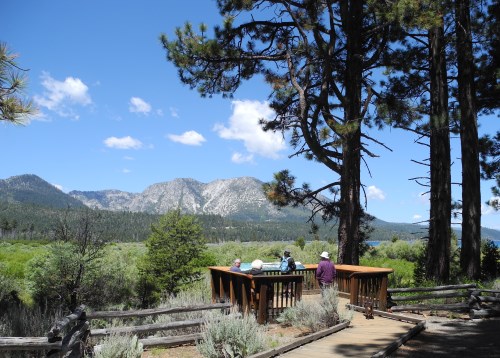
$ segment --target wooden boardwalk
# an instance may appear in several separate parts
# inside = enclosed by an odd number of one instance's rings
[[[373,319],[366,319],[362,313],[358,312],[354,312],[354,316],[349,327],[323,338],[305,345],[283,354],[279,357],[292,358],[304,358],[309,357],[319,358],[326,357],[330,358],[335,357],[369,357],[384,349],[406,333],[416,325],[414,324],[377,316]]]

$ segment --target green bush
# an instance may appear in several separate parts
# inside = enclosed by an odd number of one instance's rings
[[[201,277],[201,272],[195,263],[206,249],[205,240],[202,235],[202,228],[194,216],[181,214],[180,210],[173,210],[161,217],[159,221],[151,226],[152,232],[146,242],[147,252],[139,264],[140,279],[138,288],[142,307],[146,307],[156,303],[161,293],[174,294],[178,293],[183,286]]]
[[[416,262],[422,249],[425,245],[424,241],[418,240],[412,242],[401,240],[396,240],[392,241],[381,242],[379,246],[375,248],[376,256],[389,258],[390,259],[399,259],[406,260],[410,262]]]
[[[265,327],[258,324],[253,315],[245,315],[241,319],[234,309],[231,314],[225,315],[220,312],[214,311],[207,312],[205,318],[205,323],[202,327],[202,340],[197,343],[197,349],[203,356],[208,358],[231,357],[245,357],[260,352],[266,348],[266,342]]]
[[[80,263],[85,260],[85,256],[81,257],[76,253],[77,247],[72,243],[55,242],[47,247],[46,251],[32,258],[26,265],[25,286],[35,302],[42,306],[46,305],[53,307],[59,306],[71,307],[71,294],[76,292],[77,305],[84,304],[95,309],[103,309],[110,305],[123,304],[128,306],[137,304],[135,300],[134,289],[138,280],[138,272],[135,264],[137,260],[131,252],[123,247],[119,249],[115,246],[111,246],[103,250],[102,257],[91,261],[86,261],[84,270],[80,273],[81,268]]]
[[[481,270],[482,278],[486,280],[490,279],[494,279],[500,275],[500,249],[496,247],[495,243],[490,240],[486,240],[482,242],[481,249],[482,255]]]

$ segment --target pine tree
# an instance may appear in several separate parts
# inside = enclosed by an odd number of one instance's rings
[[[202,230],[194,216],[182,215],[179,209],[169,212],[160,218],[159,222],[151,226],[152,233],[146,241],[147,253],[139,266],[141,280],[139,289],[141,298],[144,306],[148,306],[156,302],[162,293],[169,295],[176,295],[182,286],[199,278],[201,274],[198,268],[194,266],[193,262],[199,259],[205,249],[205,241],[202,235]]]
[[[35,110],[31,101],[24,98],[21,94],[26,85],[26,78],[24,74],[25,70],[20,69],[15,61],[17,55],[11,54],[8,49],[6,43],[0,43],[0,120],[2,120],[17,124],[21,124],[27,120],[29,116],[34,114]]]
[[[312,205],[312,221],[318,213],[327,221],[339,217],[338,237],[339,243],[338,263],[359,264],[360,218],[361,214],[360,195],[360,169],[363,156],[372,157],[377,155],[369,151],[362,139],[374,141],[361,128],[370,122],[368,109],[373,97],[373,70],[379,66],[380,55],[386,50],[391,28],[382,13],[389,7],[386,3],[346,0],[253,1],[220,0],[218,4],[220,12],[226,17],[223,26],[214,28],[214,39],[208,39],[206,26],[201,26],[198,34],[190,24],[176,31],[177,40],[170,41],[164,34],[161,39],[169,60],[177,67],[181,81],[200,92],[202,96],[222,95],[230,97],[243,81],[262,75],[271,88],[270,104],[276,115],[275,119],[261,121],[262,128],[267,131],[282,131],[290,134],[292,147],[296,150],[291,156],[302,156],[326,166],[339,177],[323,187],[312,190],[307,184],[295,188],[295,177],[285,170],[277,173],[273,182],[265,187],[269,199],[278,205]],[[326,194],[333,196],[333,201],[324,200]]]
[[[455,0],[455,24],[457,64],[458,72],[457,81],[460,118],[459,117],[460,129],[462,172],[462,242],[460,254],[460,264],[462,272],[471,279],[480,279],[481,233],[481,203],[480,182],[479,149],[476,96],[476,92],[474,83],[475,71],[470,13],[470,0]]]
[[[416,162],[428,168],[429,176],[413,178],[418,184],[428,188],[430,207],[428,245],[426,262],[427,278],[444,282],[449,278],[451,230],[451,186],[450,129],[448,109],[448,86],[447,65],[448,37],[444,30],[448,15],[448,10],[442,1],[408,1],[402,3],[392,15],[400,25],[400,46],[394,47],[385,60],[388,67],[389,80],[381,83],[385,88],[378,102],[380,123],[388,123],[392,126],[413,132],[419,137],[416,141],[429,148],[429,157]]]

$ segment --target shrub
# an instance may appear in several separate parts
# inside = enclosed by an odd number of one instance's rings
[[[246,315],[239,319],[234,309],[231,314],[225,315],[219,312],[210,311],[205,314],[205,323],[202,327],[202,340],[197,343],[197,349],[203,356],[208,358],[231,357],[245,357],[260,352],[266,348],[266,339],[264,327],[258,324],[253,315]]]
[[[199,278],[201,274],[199,268],[195,266],[194,260],[199,259],[206,248],[201,227],[194,216],[182,215],[179,209],[169,212],[160,218],[157,224],[151,225],[152,233],[145,243],[148,250],[140,263],[139,268],[141,280],[139,289],[143,308],[155,303],[162,292],[177,294],[183,286]]]
[[[143,351],[143,345],[139,341],[137,336],[135,336],[112,334],[104,339],[101,344],[93,358],[141,358]]]
[[[500,250],[496,246],[494,242],[490,240],[482,241],[481,249],[483,257],[482,256],[481,270],[482,278],[487,280],[496,278],[500,273]]]
[[[352,319],[352,311],[339,313],[338,306],[339,301],[338,296],[338,290],[335,288],[330,288],[323,291],[321,302],[314,302],[298,301],[295,307],[286,308],[283,312],[277,319],[278,322],[285,325],[291,325],[300,328],[307,328],[309,331],[314,332],[333,326],[343,321]]]
[[[379,256],[386,257],[390,259],[400,259],[405,260],[411,262],[416,262],[422,249],[426,245],[422,240],[418,240],[410,242],[403,240],[396,240],[389,242],[383,242],[375,249]]]

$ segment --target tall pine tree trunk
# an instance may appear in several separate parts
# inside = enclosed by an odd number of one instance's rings
[[[361,124],[361,91],[363,64],[361,31],[363,15],[363,1],[350,0],[342,0],[341,5],[343,16],[343,21],[346,26],[347,50],[345,77],[345,97],[344,118],[347,129],[343,139],[343,162],[341,178],[341,211],[339,221],[339,244],[338,259],[339,263],[359,265],[360,215],[361,215],[360,200]]]
[[[472,47],[472,40],[470,18],[470,0],[455,0],[456,45],[458,72],[458,94],[460,113],[460,128],[462,172],[462,242],[460,254],[460,265],[463,273],[472,279],[480,279],[480,251],[481,205],[480,182],[479,149],[476,104],[474,81],[474,63]]]
[[[431,103],[430,124],[430,213],[429,234],[426,265],[426,277],[441,282],[445,282],[449,280],[451,234],[451,196],[450,149],[449,130],[448,97],[445,52],[444,30],[442,25],[436,26],[429,31],[430,69],[430,99]]]

